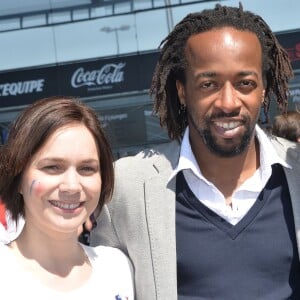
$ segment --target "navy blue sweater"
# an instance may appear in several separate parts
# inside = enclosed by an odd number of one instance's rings
[[[177,174],[176,199],[176,230],[177,248],[178,300],[215,300],[269,300],[300,299],[300,269],[296,241],[292,209],[287,182],[281,166],[275,165],[270,179],[253,206],[242,220],[234,226],[229,223],[200,202],[196,198],[188,186],[182,173]]]

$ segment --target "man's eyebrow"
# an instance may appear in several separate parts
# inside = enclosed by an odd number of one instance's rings
[[[212,71],[206,71],[208,72],[203,72],[196,74],[196,78],[212,78],[217,76],[217,73]]]
[[[203,72],[196,74],[196,78],[198,79],[199,78],[213,78],[217,76],[217,73],[213,71],[205,71],[207,72]],[[258,73],[254,71],[240,71],[238,74],[238,76],[243,77],[251,75],[253,75],[257,77],[258,77]]]
[[[258,73],[254,71],[243,71],[239,72],[239,75],[242,76],[246,76],[253,75],[257,77],[258,77]]]

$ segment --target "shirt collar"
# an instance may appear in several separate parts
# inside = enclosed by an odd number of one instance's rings
[[[256,125],[255,129],[255,133],[260,145],[260,165],[264,167],[268,166],[272,166],[272,165],[277,163],[282,165],[284,167],[288,168],[292,168],[291,166],[278,155],[270,139],[262,129],[257,125]]]
[[[210,184],[205,178],[202,174],[192,150],[189,139],[189,128],[187,127],[184,134],[181,145],[180,154],[179,160],[177,166],[173,171],[169,179],[169,181],[174,178],[177,174],[179,172],[186,169],[190,169],[195,175],[203,180],[209,184]],[[287,168],[291,168],[291,166],[284,161],[277,153],[268,137],[260,127],[256,124],[255,130],[255,134],[259,143],[260,147],[260,165],[263,170],[270,168],[274,164],[278,163]]]

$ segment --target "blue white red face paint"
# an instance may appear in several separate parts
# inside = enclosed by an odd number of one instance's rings
[[[38,180],[33,180],[30,186],[29,194],[30,194],[31,196],[32,192],[34,186],[37,181]]]
[[[40,181],[39,181],[35,179],[34,179],[31,184],[29,190],[29,195],[31,196],[33,191],[36,191],[37,193],[39,192],[41,187],[40,185]]]

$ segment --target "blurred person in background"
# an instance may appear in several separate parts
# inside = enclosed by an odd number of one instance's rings
[[[294,142],[300,143],[300,112],[298,111],[286,111],[288,112],[275,116],[274,118],[272,126],[272,134],[276,136],[281,137]]]

